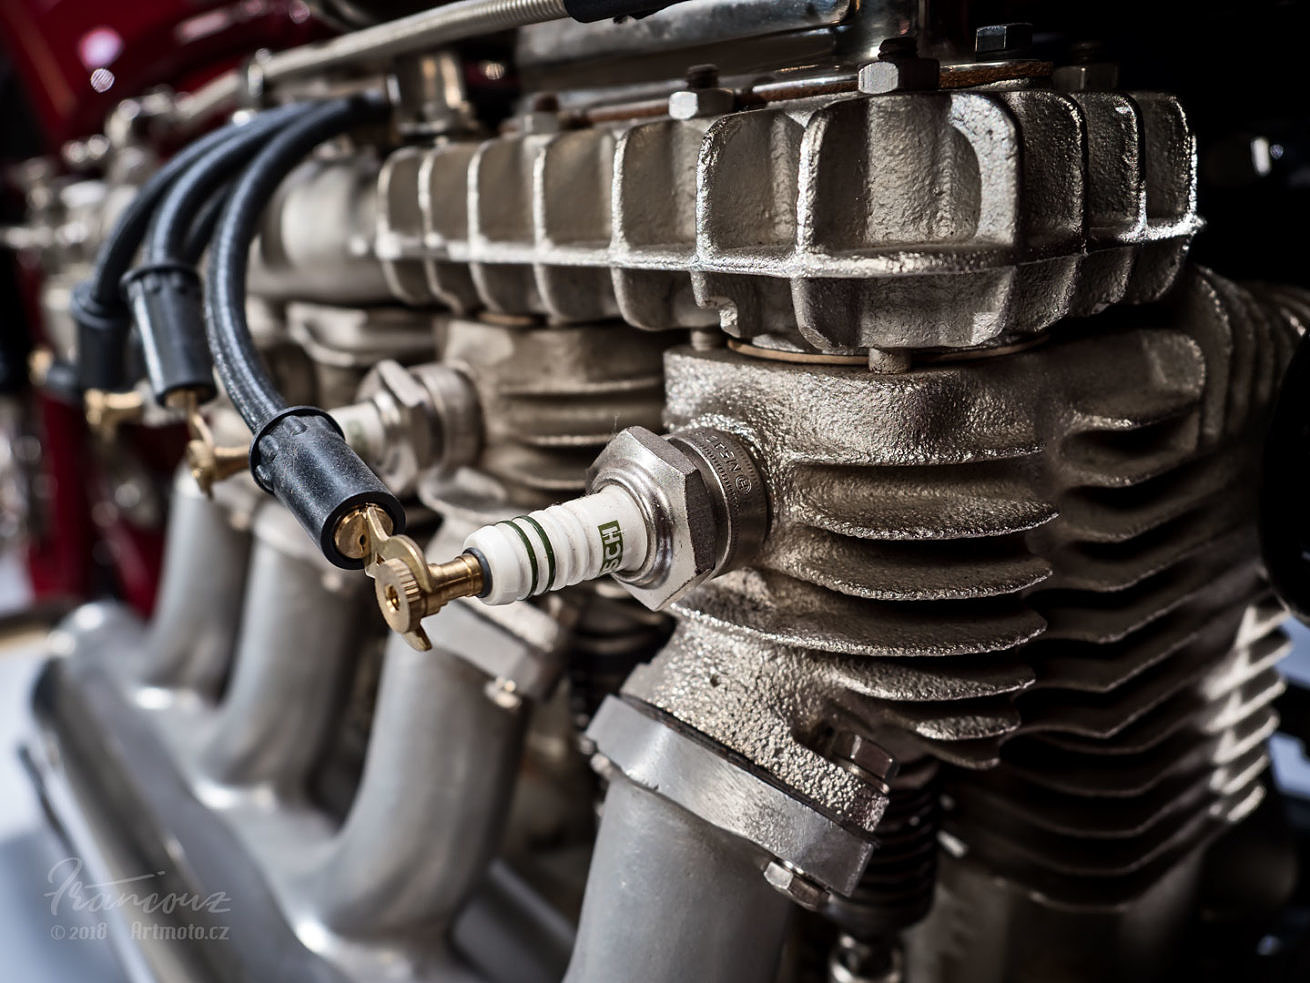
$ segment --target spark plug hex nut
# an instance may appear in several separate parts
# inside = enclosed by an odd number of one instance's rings
[[[640,505],[653,536],[644,564],[622,578],[631,588],[654,588],[648,595],[655,603],[633,590],[634,595],[653,608],[683,593],[712,570],[716,551],[712,528],[712,508],[709,489],[694,460],[661,437],[641,427],[631,427],[615,436],[588,470],[588,490],[593,493],[610,484],[624,488]]]

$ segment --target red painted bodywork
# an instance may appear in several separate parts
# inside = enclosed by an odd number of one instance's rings
[[[301,0],[143,0],[0,0],[0,38],[22,79],[52,151],[68,139],[99,131],[108,112],[117,103],[161,84],[180,90],[190,89],[260,48],[282,48],[321,36],[322,30]]]
[[[54,153],[68,140],[101,131],[107,114],[117,103],[162,85],[181,92],[196,87],[260,48],[279,49],[322,37],[326,32],[299,0],[0,0],[0,43],[22,83],[49,154]],[[107,562],[117,592],[142,613],[150,612],[159,578],[164,530],[139,528],[107,506],[108,485],[95,462],[81,410],[40,393],[34,395],[33,417],[43,446],[40,480],[48,492],[44,514],[35,515],[29,552],[29,575],[37,598],[82,598],[102,588],[95,575]],[[182,446],[181,435],[136,431],[125,435],[137,456],[166,482]],[[41,334],[34,297],[40,274],[31,268],[19,270],[29,301],[29,323]]]

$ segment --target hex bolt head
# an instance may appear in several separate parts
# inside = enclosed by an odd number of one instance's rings
[[[980,60],[989,61],[1002,61],[1025,55],[1030,51],[1033,41],[1033,29],[1031,23],[1002,23],[977,27],[975,38],[975,53]]]
[[[861,67],[858,76],[858,87],[860,92],[867,94],[882,94],[902,91],[903,66],[895,62],[875,61]]]
[[[807,877],[804,873],[785,861],[773,860],[763,869],[764,878],[771,887],[790,898],[798,905],[810,911],[819,911],[828,899],[828,891]]]
[[[559,112],[533,110],[523,115],[520,119],[522,132],[526,135],[554,134],[560,132],[562,128]]]
[[[878,59],[860,67],[857,84],[860,92],[872,95],[898,92],[932,90],[939,86],[940,66],[937,60],[918,57],[916,53],[917,40],[912,37],[897,37],[884,42],[880,48]]]
[[[1057,67],[1052,74],[1052,84],[1057,90],[1067,92],[1098,91],[1111,91],[1118,87],[1118,65],[1111,62],[1100,62],[1096,63],[1074,64]]]
[[[835,762],[853,775],[874,786],[885,794],[889,794],[890,790],[888,783],[899,772],[898,762],[885,748],[866,736],[850,731],[838,733],[832,745],[831,752]]]
[[[732,111],[735,106],[735,97],[733,92],[727,89],[715,88],[697,88],[677,91],[670,94],[668,102],[668,114],[675,119],[686,120],[722,115]]]

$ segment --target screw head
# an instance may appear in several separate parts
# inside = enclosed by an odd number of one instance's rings
[[[776,890],[792,899],[795,903],[808,910],[818,911],[828,899],[828,891],[808,878],[804,873],[785,861],[773,860],[764,869],[764,877],[767,883]]]
[[[898,92],[932,90],[938,88],[940,69],[938,60],[913,57],[880,57],[880,59],[864,65],[860,68],[858,76],[858,88],[860,92],[873,95]]]

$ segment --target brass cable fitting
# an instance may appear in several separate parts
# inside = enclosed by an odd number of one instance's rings
[[[183,389],[170,393],[167,400],[168,404],[184,410],[190,438],[185,449],[185,456],[192,475],[198,486],[206,496],[211,497],[214,484],[244,471],[248,464],[249,448],[218,446],[210,429],[199,408],[198,394],[195,390]]]
[[[665,606],[706,580],[753,557],[767,533],[768,505],[763,480],[745,445],[733,435],[700,427],[661,437],[635,426],[614,437],[588,473],[592,494],[533,513],[479,528],[465,540],[465,552],[445,563],[431,564],[412,538],[393,535],[388,515],[375,505],[358,508],[345,515],[334,529],[334,546],[343,556],[364,561],[366,573],[374,580],[379,608],[388,625],[419,651],[431,648],[420,622],[455,598],[476,596],[493,605],[515,602],[613,573],[640,602],[655,610]]]
[[[91,429],[103,440],[111,440],[122,424],[139,421],[143,417],[145,405],[142,394],[134,390],[119,392],[91,388],[84,391],[84,408],[86,421]]]
[[[415,650],[424,651],[431,649],[431,642],[421,625],[422,619],[436,613],[450,601],[460,597],[477,596],[483,592],[485,580],[482,565],[475,556],[465,553],[443,564],[429,564],[420,546],[407,535],[394,535],[391,520],[384,510],[373,504],[350,512],[341,519],[334,532],[335,545],[344,556],[365,561],[365,573],[374,580],[379,609],[389,627],[401,635]]]

